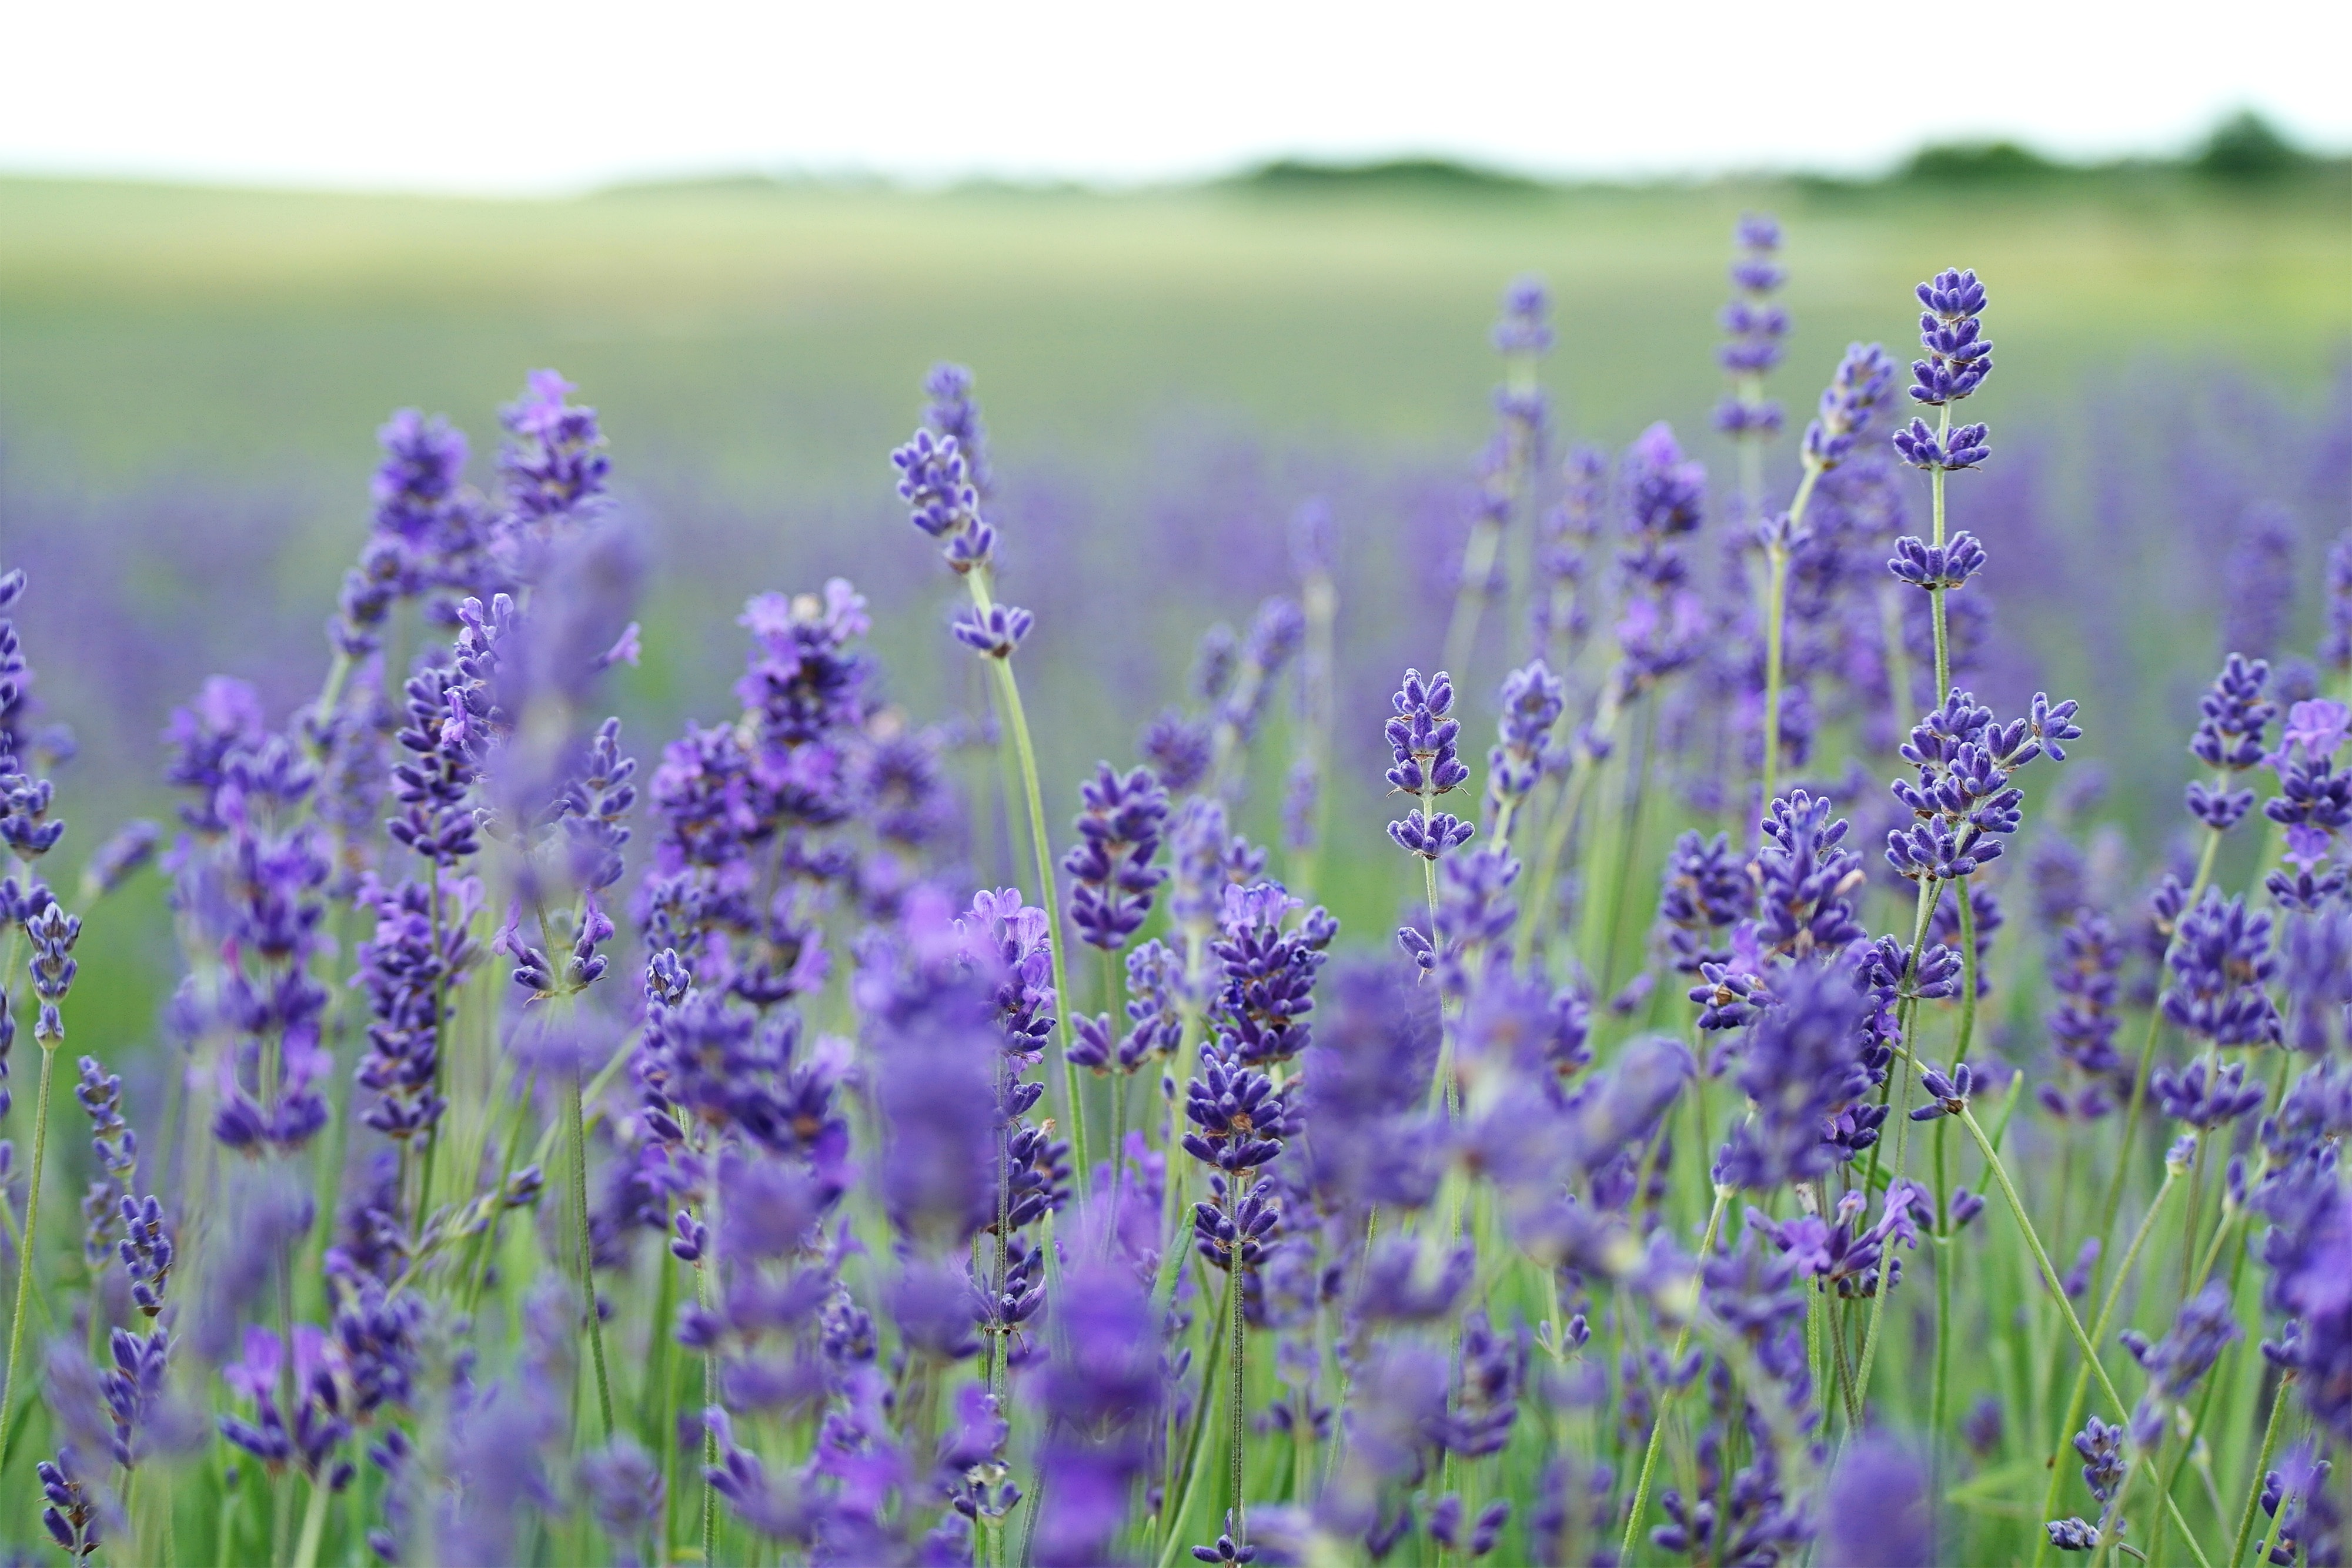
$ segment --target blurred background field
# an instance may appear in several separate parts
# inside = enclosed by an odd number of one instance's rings
[[[1727,479],[1725,445],[1706,428],[1728,230],[1741,210],[1772,209],[1787,225],[1792,350],[1772,388],[1798,420],[1847,340],[1908,338],[1911,281],[1944,265],[1973,265],[1992,286],[2002,458],[1956,487],[1959,520],[2000,543],[1995,598],[2018,609],[1989,685],[2076,676],[2113,721],[2092,738],[2123,774],[2122,809],[2171,796],[2178,767],[2164,747],[2208,671],[2230,545],[2258,502],[2287,507],[2305,571],[2347,517],[2347,344],[2352,344],[2352,179],[2328,163],[2270,180],[2217,181],[2175,166],[1985,180],[1980,167],[1868,183],[1799,181],[1553,188],[1424,164],[1333,176],[1278,166],[1248,180],[1126,193],[994,186],[933,192],[748,179],[621,188],[559,201],[319,194],[21,178],[0,180],[0,553],[37,571],[26,629],[47,700],[77,719],[87,757],[68,785],[84,853],[113,819],[152,800],[153,737],[170,707],[215,669],[255,676],[281,714],[313,690],[326,656],[319,625],[365,528],[374,428],[394,406],[446,412],[475,435],[475,477],[488,476],[496,410],[533,366],[559,367],[601,411],[649,560],[646,658],[626,697],[649,742],[724,706],[745,594],[850,575],[873,599],[895,689],[922,719],[968,705],[970,674],[939,629],[946,590],[893,497],[887,453],[914,424],[924,369],[942,357],[971,364],[1004,474],[1005,590],[1035,610],[1050,810],[1066,811],[1075,772],[1097,755],[1125,758],[1137,726],[1180,690],[1192,638],[1288,586],[1286,519],[1310,493],[1332,498],[1343,549],[1343,706],[1369,758],[1389,667],[1433,658],[1497,369],[1485,334],[1504,284],[1535,272],[1554,289],[1560,342],[1547,369],[1560,437],[1615,445],[1664,417]],[[1370,787],[1342,789],[1337,842],[1380,846]],[[1375,873],[1348,901],[1381,925],[1393,879]]]

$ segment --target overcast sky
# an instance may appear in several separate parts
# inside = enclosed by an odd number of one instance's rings
[[[1338,158],[1435,152],[1541,172],[1615,175],[1774,166],[1871,172],[1927,141],[2007,134],[2069,156],[2179,150],[2231,110],[2255,106],[2310,145],[2352,150],[2352,6],[2342,0],[2263,0],[2160,8],[2065,0],[1956,0],[1912,5],[1472,0],[1412,5],[1191,0],[1171,5],[1055,0],[421,0],[362,5],[341,0],[0,0],[0,169],[451,191],[562,192],[623,177],[764,169],[940,180],[975,174],[1133,183],[1214,172],[1284,152]]]

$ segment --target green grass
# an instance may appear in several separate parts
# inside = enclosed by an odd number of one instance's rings
[[[1662,414],[1690,422],[1716,395],[1711,350],[1729,222],[1743,206],[1770,205],[1788,221],[1795,336],[1780,392],[1800,408],[1848,338],[1907,339],[1906,282],[1944,264],[1975,265],[1991,279],[2009,399],[2059,392],[2140,353],[2234,358],[2291,385],[2313,384],[2352,330],[2352,190],[2332,177],[2241,193],[2154,177],[2021,191],[1740,187],[1477,194],[1289,194],[1227,189],[1115,196],[993,191],[947,194],[713,184],[535,202],[256,193],[18,179],[0,181],[0,426],[23,461],[100,477],[167,468],[325,476],[353,496],[383,412],[404,402],[449,410],[478,428],[530,364],[558,364],[605,411],[620,463],[690,464],[740,494],[831,494],[878,484],[881,451],[911,423],[920,370],[942,355],[973,363],[1004,455],[1098,456],[1132,451],[1174,411],[1213,410],[1278,435],[1452,452],[1480,438],[1493,371],[1484,333],[1501,284],[1522,270],[1546,274],[1559,298],[1561,349],[1551,371],[1571,430],[1617,437]]]

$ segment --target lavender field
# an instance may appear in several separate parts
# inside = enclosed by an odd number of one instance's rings
[[[0,968],[9,1344],[0,1420],[0,1536],[25,1552],[121,1563],[2340,1563],[2352,1419],[2352,257],[2335,184],[2224,198],[2150,182],[2087,203],[1811,191],[1638,193],[1251,206],[1249,195],[926,197],[826,193],[641,191],[544,212],[9,183],[1,234]]]

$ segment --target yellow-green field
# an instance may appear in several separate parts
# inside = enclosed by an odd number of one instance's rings
[[[2352,188],[2328,179],[2238,194],[2154,176],[2007,193],[1719,187],[1531,194],[1277,196],[1239,189],[1122,195],[982,192],[941,194],[762,186],[679,187],[560,201],[485,201],[236,192],[27,180],[0,181],[0,427],[20,460],[99,476],[192,464],[208,472],[362,471],[381,413],[401,402],[446,409],[478,428],[530,364],[561,365],[605,412],[619,462],[695,463],[729,488],[830,490],[875,481],[884,448],[910,424],[919,371],[941,355],[972,362],[1006,460],[1123,451],[1173,411],[1229,413],[1273,434],[1451,451],[1478,439],[1492,369],[1483,334],[1500,285],[1522,270],[1543,273],[1557,290],[1562,341],[1554,371],[1570,429],[1617,437],[1658,413],[1689,421],[1715,394],[1710,349],[1730,219],[1745,205],[1770,205],[1787,221],[1795,338],[1780,392],[1800,405],[1848,338],[1907,339],[1906,284],[1944,263],[1974,265],[1991,284],[2006,405],[2064,394],[2146,354],[2229,357],[2288,385],[2313,385],[2352,333]]]

